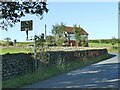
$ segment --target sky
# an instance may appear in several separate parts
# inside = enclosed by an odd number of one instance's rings
[[[47,26],[47,35],[52,35],[51,31],[52,27],[52,25],[59,24],[62,22],[67,26],[72,26],[75,24],[79,25],[89,34],[88,39],[110,39],[113,37],[119,38],[118,37],[118,2],[47,2],[48,5],[47,6],[49,10],[50,11],[46,14],[45,12],[42,20],[41,20],[35,15],[26,15],[26,17],[21,18],[21,21],[29,20],[33,20],[33,30],[31,31],[29,31],[29,38],[33,38],[35,34],[38,35],[45,32],[44,31],[45,23]],[[2,40],[7,37],[10,37],[12,41],[15,39],[18,41],[26,41],[26,32],[24,31],[20,31],[20,23],[18,23],[12,28],[8,28],[8,31],[0,30],[0,40]]]

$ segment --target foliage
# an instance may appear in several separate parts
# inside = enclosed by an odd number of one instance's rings
[[[82,40],[82,46],[85,47],[86,45],[86,41],[84,40]]]
[[[0,28],[4,30],[7,30],[8,26],[12,27],[18,22],[20,22],[20,18],[25,16],[25,14],[31,14],[36,15],[40,17],[41,20],[43,16],[44,11],[45,12],[48,12],[48,10],[46,6],[47,5],[46,2],[40,1],[42,2],[23,2],[21,3],[17,1],[15,2],[0,2],[0,18],[2,21],[0,23]]]
[[[8,45],[13,46],[13,42],[11,41],[9,41]]]
[[[11,38],[7,37],[3,40],[5,40],[7,41],[0,44],[3,46],[10,46],[8,45],[13,46],[13,42],[9,40],[11,40]]]
[[[112,39],[97,39],[95,40],[89,40],[89,43],[107,43],[105,44],[111,43]],[[120,40],[118,39],[113,39],[117,42]]]
[[[8,42],[12,39],[8,37],[7,37],[3,40],[6,40]]]
[[[55,45],[55,40],[54,36],[47,36],[46,39],[47,44],[52,46]]]
[[[65,25],[62,23],[60,24],[53,25],[52,30],[52,34],[54,35],[58,35],[58,37],[62,37],[62,36],[65,31]]]
[[[88,36],[84,36],[81,38],[82,40],[81,39],[82,43],[83,48],[84,47],[88,47],[88,42],[86,41],[87,37]]]
[[[60,39],[56,41],[56,43],[58,46],[62,46],[64,43],[65,39],[61,38],[58,38]]]
[[[91,40],[87,41],[90,43],[99,43],[99,40]]]
[[[112,38],[111,40],[111,44],[114,46],[117,42],[116,43],[116,38]]]
[[[54,36],[56,40],[55,39],[56,44],[60,46],[64,43],[65,37],[64,38],[65,29],[65,25],[63,23],[59,24],[53,25],[52,29],[52,33]]]
[[[38,37],[36,43],[37,41],[37,46],[39,47],[40,46],[44,46],[45,39],[44,38],[44,34],[43,33]]]
[[[45,58],[46,58],[44,54],[47,49],[47,46],[45,42],[47,41],[44,39],[44,34],[43,33],[38,37],[37,42],[37,60],[38,58],[40,62],[46,62]]]
[[[81,28],[79,27],[78,29],[77,25],[74,25],[74,35],[76,36],[74,36],[76,40],[77,46],[81,43]]]

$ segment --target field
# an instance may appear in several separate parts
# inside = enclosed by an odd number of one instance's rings
[[[33,45],[35,43],[33,42],[18,42],[17,41],[16,46],[26,46]]]
[[[0,46],[0,54],[13,53],[28,53],[33,52],[33,48],[30,47],[30,45],[33,45],[33,42],[18,42],[17,41],[16,46]]]
[[[34,49],[32,45],[33,45],[33,42],[18,42],[16,45],[16,47],[12,46],[7,47],[3,46],[5,47],[0,47],[0,54],[11,53],[33,53],[33,49]],[[116,48],[112,48],[114,47],[110,44],[112,43],[105,44],[107,43],[89,43],[89,47],[75,47],[77,46],[73,47],[67,47],[69,48],[61,47],[49,47],[48,51],[49,50],[53,50],[51,51],[55,50],[53,51],[60,50],[58,51],[63,50],[81,50],[88,49],[101,48],[105,48],[109,51],[107,52],[118,52],[118,44],[115,45]]]
[[[0,49],[0,54],[13,53],[28,53],[33,52],[32,48],[19,47],[0,47],[1,51]]]
[[[114,47],[115,47],[114,49],[112,45],[110,44],[112,43],[106,43],[108,44],[104,43],[89,43],[89,47],[94,47],[99,48],[97,47],[105,48],[109,51],[107,52],[118,52],[118,47],[119,49],[118,44],[115,44]]]

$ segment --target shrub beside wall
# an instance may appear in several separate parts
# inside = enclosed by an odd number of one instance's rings
[[[54,66],[56,67],[56,66],[58,67],[62,65],[63,64],[68,64],[70,62],[75,62],[77,60],[89,60],[89,58],[93,58],[93,60],[96,58],[106,54],[107,55],[108,53],[106,49],[95,49],[97,50],[93,49],[95,50],[90,50],[74,51],[52,51],[40,54],[38,54],[38,60],[39,62],[38,67],[42,69],[41,70]],[[17,54],[8,54],[2,55],[2,79],[5,80],[15,76],[22,75],[24,74],[33,72],[35,68],[34,63],[34,61],[33,54],[26,54],[21,53]]]

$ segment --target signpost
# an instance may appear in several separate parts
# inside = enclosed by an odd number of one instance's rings
[[[26,40],[31,40],[33,39],[28,39],[28,31],[34,30],[33,29],[33,21],[31,20],[27,20],[29,21],[21,21],[21,31],[26,31],[26,36],[27,34]],[[38,36],[34,35],[34,40],[33,38],[34,42],[34,55],[35,63],[34,61],[35,65],[34,63],[35,67],[35,70],[37,70],[37,57],[36,44],[37,37]]]
[[[33,21],[31,20],[27,20],[29,21],[21,21],[21,31],[26,31],[26,36],[27,34],[26,40],[28,40],[28,31],[34,30],[33,29]]]
[[[21,21],[21,31],[26,31],[29,30],[27,31],[33,30],[33,21],[31,20],[27,20],[29,21]]]

